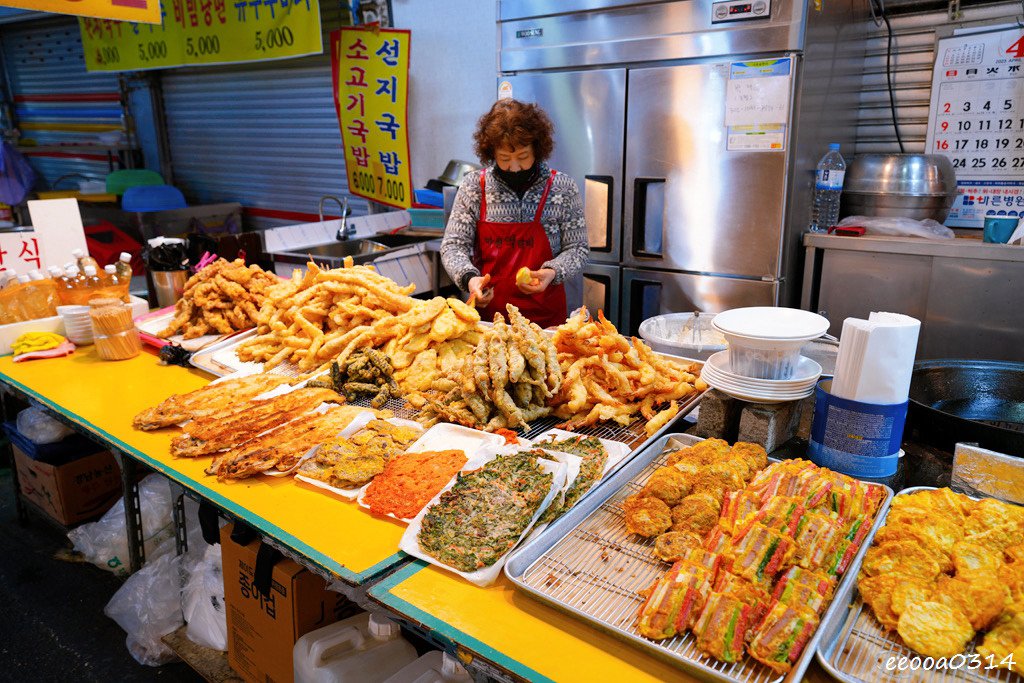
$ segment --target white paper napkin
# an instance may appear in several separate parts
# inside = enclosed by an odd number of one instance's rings
[[[872,312],[867,320],[848,318],[844,322],[831,393],[838,397],[867,403],[884,404],[902,403],[908,399],[911,378],[920,328],[920,320],[902,314],[879,312]]]

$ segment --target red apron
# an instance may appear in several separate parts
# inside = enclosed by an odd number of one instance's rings
[[[515,274],[524,266],[534,271],[553,258],[549,240],[541,223],[541,218],[556,171],[552,170],[548,179],[533,221],[517,223],[491,222],[487,220],[485,173],[480,176],[481,193],[480,218],[477,223],[477,248],[480,273],[491,275],[490,286],[494,287],[494,296],[490,304],[481,310],[482,320],[492,321],[494,313],[506,314],[505,304],[510,303],[518,307],[522,314],[543,328],[564,323],[567,315],[565,290],[563,285],[550,285],[545,291],[532,295],[525,294],[515,285]]]

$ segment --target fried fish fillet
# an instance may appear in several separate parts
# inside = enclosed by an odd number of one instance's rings
[[[309,413],[227,452],[215,460],[207,470],[207,474],[216,474],[219,479],[240,479],[276,468],[282,472],[291,469],[310,448],[325,439],[332,438],[348,426],[354,417],[365,409],[349,406],[334,406],[325,413]]]
[[[133,420],[133,425],[136,429],[148,431],[179,424],[195,417],[211,413],[226,406],[236,405],[287,382],[289,378],[279,375],[255,374],[211,384],[189,393],[172,395],[156,406],[142,411]]]
[[[172,440],[171,453],[178,457],[195,457],[211,454],[240,445],[266,431],[286,423],[307,412],[324,402],[338,402],[341,398],[334,392],[327,389],[308,389],[304,388],[266,400],[253,402],[249,409],[238,414],[234,419],[221,421],[213,424],[208,421],[189,428],[189,433],[180,435]]]

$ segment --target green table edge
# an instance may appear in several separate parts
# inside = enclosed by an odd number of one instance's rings
[[[497,664],[516,675],[528,680],[549,683],[556,683],[553,679],[548,678],[490,646],[398,597],[391,592],[392,589],[429,565],[420,559],[414,561],[387,576],[368,590],[370,596],[384,605],[421,623],[451,642],[462,646]]]
[[[400,550],[361,572],[354,572],[324,555],[293,535],[286,532],[263,518],[252,515],[249,511],[190,477],[186,477],[179,472],[118,439],[101,428],[68,411],[43,395],[5,374],[0,373],[0,382],[7,383],[58,413],[114,448],[140,460],[179,484],[186,486],[212,501],[238,518],[250,524],[288,546],[324,569],[356,585],[361,585],[397,566],[410,556]]]

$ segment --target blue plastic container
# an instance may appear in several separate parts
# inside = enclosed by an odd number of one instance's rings
[[[428,189],[418,189],[413,191],[416,203],[442,208],[443,208],[443,193]]]
[[[175,187],[168,185],[154,185],[150,186],[139,186],[128,188],[122,198],[122,210],[130,212],[154,212],[186,208],[187,204],[183,194]]]

